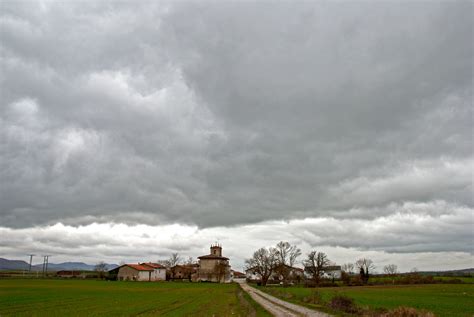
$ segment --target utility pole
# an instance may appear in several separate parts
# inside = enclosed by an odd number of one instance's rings
[[[43,278],[46,274],[47,275],[48,266],[49,260],[49,256],[51,255],[44,255],[43,258],[44,258],[43,261],[43,268],[42,272],[43,274]]]
[[[43,256],[43,260],[42,273],[43,278],[45,274],[45,272],[46,257],[46,256]]]
[[[33,256],[36,256],[33,254],[28,255],[30,256],[29,267],[29,271],[31,274],[32,260]]]
[[[48,265],[49,261],[49,256],[51,255],[46,255],[45,258],[45,272],[47,278]]]

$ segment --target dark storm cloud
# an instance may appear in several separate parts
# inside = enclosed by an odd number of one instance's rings
[[[0,126],[0,222],[2,227],[23,228],[60,222],[74,225],[110,222],[136,224],[184,223],[201,227],[226,226],[272,220],[334,217],[345,229],[360,221],[370,221],[396,214],[417,214],[440,218],[455,214],[472,224],[470,212],[456,213],[460,207],[472,212],[472,6],[471,2],[361,3],[178,2],[152,5],[115,3],[61,3],[47,2],[2,2],[0,35],[2,64]],[[464,250],[465,232],[449,238],[454,243],[443,243],[421,227],[410,243],[415,251]],[[323,243],[350,247],[354,240],[328,237]],[[405,208],[411,204],[426,204],[425,210]],[[395,246],[382,244],[376,248],[397,251]],[[428,246],[426,236],[436,242]]]

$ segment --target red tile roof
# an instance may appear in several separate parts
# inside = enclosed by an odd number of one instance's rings
[[[138,264],[126,264],[123,266],[128,266],[136,270],[141,271],[152,271],[155,270],[151,267],[146,265]]]
[[[155,269],[162,269],[166,268],[162,265],[157,263],[146,262],[148,263],[141,263],[141,265],[145,265]]]
[[[247,276],[243,273],[238,271],[233,270],[234,277],[238,278],[240,277],[244,277]]]

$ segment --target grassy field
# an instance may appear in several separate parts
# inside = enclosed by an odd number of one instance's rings
[[[391,309],[401,306],[406,306],[430,311],[441,317],[445,316],[449,317],[474,316],[474,284],[430,284],[428,285],[375,286],[355,287],[314,288],[294,287],[283,288],[278,286],[274,287],[258,287],[260,289],[285,300],[315,308],[321,308],[321,305],[308,303],[309,299],[315,291],[319,292],[324,302],[327,301],[336,294],[344,294],[354,299],[357,304],[363,307],[368,307],[372,309],[382,308]]]
[[[269,316],[269,314],[242,292],[236,283],[228,284],[164,282],[158,283],[136,282],[111,282],[91,280],[68,280],[0,279],[0,316],[105,316],[128,316],[132,315],[149,316],[159,315],[165,316]]]
[[[433,280],[436,282],[440,282],[444,281],[449,283],[450,281],[457,280],[461,281],[463,283],[474,283],[474,277],[470,276],[470,277],[459,276],[461,277],[455,276],[433,276]],[[404,278],[403,274],[402,276],[390,277],[383,277],[375,276],[370,278],[370,283],[376,284],[380,283],[389,284],[393,281],[397,282],[396,281]]]

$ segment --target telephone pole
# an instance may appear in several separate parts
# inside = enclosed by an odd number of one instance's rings
[[[47,256],[43,256],[43,260],[42,273],[43,278],[45,274],[46,257]]]
[[[47,276],[48,267],[49,261],[49,256],[51,255],[46,255],[45,258],[45,264],[46,262],[45,270],[46,278]]]
[[[44,258],[43,261],[43,271],[42,269],[43,276],[47,275],[48,266],[49,260],[49,256],[51,255],[44,255],[43,258]]]
[[[29,272],[31,272],[32,262],[33,255],[34,256],[36,255],[33,254],[28,255],[30,256],[29,267]]]

